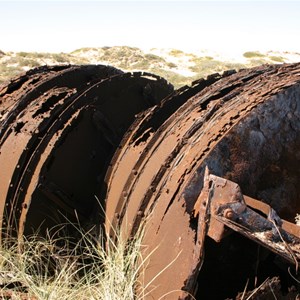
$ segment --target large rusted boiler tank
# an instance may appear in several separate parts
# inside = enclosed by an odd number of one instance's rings
[[[151,74],[133,73],[125,73],[112,67],[99,65],[43,67],[32,70],[3,86],[0,92],[0,167],[0,213],[3,218],[3,227],[10,233],[27,234],[38,229],[42,232],[54,225],[78,218],[83,223],[89,220],[96,204],[95,196],[100,188],[109,162],[123,135],[134,119],[136,114],[156,104],[173,91],[173,87],[160,77]]]
[[[114,238],[115,228],[121,228],[125,238],[130,239],[146,219],[142,256],[148,260],[139,282],[146,288],[146,299],[220,299],[239,297],[237,293],[244,290],[246,284],[253,289],[267,278],[280,278],[281,284],[276,295],[287,295],[297,283],[289,273],[291,268],[297,270],[300,257],[300,228],[295,223],[295,217],[300,211],[300,64],[266,65],[254,68],[215,74],[175,91],[165,80],[152,74],[138,73],[123,73],[115,68],[104,66],[82,66],[42,67],[28,72],[0,88],[0,214],[2,218],[2,234],[28,234],[38,228],[42,231],[62,221],[64,216],[71,220],[79,217],[81,223],[90,222],[96,215],[97,197],[105,210],[106,218],[93,220],[105,229],[106,236]]]
[[[267,65],[251,69],[212,75],[206,80],[200,80],[191,88],[179,90],[139,117],[127,132],[115,154],[106,176],[107,191],[106,196],[107,232],[113,236],[112,227],[126,228],[128,236],[134,235],[142,219],[148,218],[143,243],[146,248],[143,256],[151,255],[142,280],[151,295],[146,299],[192,299],[191,295],[199,299],[223,299],[236,297],[237,291],[243,291],[247,282],[254,287],[256,278],[260,282],[281,272],[287,274],[287,265],[276,265],[277,253],[273,254],[273,249],[285,249],[290,262],[299,260],[299,228],[293,224],[295,216],[300,210],[299,186],[300,170],[300,64],[287,65]],[[276,211],[279,217],[288,221],[282,227],[295,234],[288,239],[290,246],[297,245],[295,249],[287,249],[268,216],[267,209]],[[259,244],[272,250],[263,258],[258,258]],[[223,238],[231,227],[238,232]],[[274,238],[267,239],[267,233],[273,234]],[[249,209],[252,205],[255,210],[252,214]],[[266,204],[262,210],[260,203]],[[242,194],[249,196],[242,199]],[[282,224],[278,217],[277,224]],[[257,217],[255,211],[261,212]]]

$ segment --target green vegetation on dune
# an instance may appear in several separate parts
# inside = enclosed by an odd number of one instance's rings
[[[18,75],[23,71],[19,69],[21,68],[20,67],[12,66],[8,66],[4,64],[0,64],[0,83],[3,82],[7,81],[10,78],[12,78]]]
[[[255,58],[260,57],[264,57],[266,56],[258,51],[248,51],[250,52],[246,52],[242,55],[246,58]]]
[[[197,57],[189,60],[195,64],[191,66],[190,65],[189,69],[196,74],[193,79],[195,79],[208,76],[209,74],[216,73],[220,73],[224,71],[224,70],[228,70],[233,69],[238,70],[242,68],[245,68],[245,65],[240,63],[224,62],[225,61],[215,60],[213,57],[207,56],[203,57]]]
[[[214,73],[230,69],[238,69],[251,67],[267,63],[282,63],[288,61],[288,52],[281,53],[269,52],[265,54],[258,51],[249,51],[243,53],[243,61],[229,61],[223,58],[216,58],[208,54],[185,53],[184,51],[176,49],[158,49],[154,48],[147,52],[135,47],[120,46],[110,47],[88,47],[77,49],[69,53],[10,52],[6,53],[0,50],[0,83],[23,72],[35,67],[43,65],[66,64],[107,64],[126,71],[142,71],[154,73],[163,77],[169,81],[177,88],[183,85],[189,84],[194,80],[208,75]],[[298,56],[300,61],[300,54],[293,54]]]
[[[173,49],[169,51],[169,54],[172,56],[176,56],[174,57],[179,56],[183,56],[185,53],[181,50],[175,49]]]
[[[280,63],[284,63],[284,61],[285,61],[283,57],[279,56],[271,56],[269,57],[272,61]]]
[[[171,71],[167,71],[163,69],[150,69],[149,72],[160,76],[166,79],[170,82],[176,87],[174,88],[178,88],[185,85],[190,84],[192,84],[190,83],[196,79],[193,77],[187,77],[175,72]]]
[[[82,52],[92,51],[95,50],[93,51],[98,51],[99,48],[87,47],[83,47],[85,48],[80,48],[75,50],[70,53],[70,54],[75,55]],[[107,48],[106,46],[105,48]]]

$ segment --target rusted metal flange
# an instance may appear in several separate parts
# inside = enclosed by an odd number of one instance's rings
[[[1,187],[0,204],[0,213],[3,217],[3,227],[10,235],[16,230],[20,236],[38,228],[41,233],[49,227],[78,217],[83,222],[90,219],[94,207],[97,203],[95,195],[100,187],[108,164],[123,135],[138,113],[158,103],[163,98],[173,91],[173,87],[160,77],[145,73],[123,73],[113,67],[100,66],[80,66],[41,68],[23,75],[20,79],[15,79],[5,87],[2,87],[2,112],[0,138],[0,163],[1,167],[0,182]]]
[[[189,298],[188,294],[196,295],[197,278],[202,262],[201,248],[203,244],[196,241],[203,222],[194,215],[194,206],[203,187],[204,170],[207,165],[213,174],[232,180],[240,185],[244,193],[272,204],[282,218],[291,219],[300,208],[298,198],[300,193],[298,184],[300,159],[299,151],[300,139],[300,64],[272,65],[267,65],[217,77],[217,81],[193,93],[191,89],[184,91],[163,102],[159,108],[154,108],[146,114],[142,115],[129,130],[121,144],[121,148],[112,160],[112,166],[106,178],[107,188],[107,198],[106,202],[107,214],[106,226],[107,234],[114,235],[111,226],[121,226],[127,237],[134,234],[143,216],[149,219],[146,224],[146,234],[142,244],[148,247],[144,253],[144,257],[152,253],[144,273],[144,285],[150,292],[149,299],[178,299]],[[173,110],[171,103],[179,103]],[[284,198],[278,198],[283,192]]]

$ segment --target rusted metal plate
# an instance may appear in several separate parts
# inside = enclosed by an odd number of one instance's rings
[[[263,202],[244,195],[244,199],[247,205],[248,206],[254,209],[259,211],[259,212],[264,214],[265,216],[269,216],[271,212],[272,208],[267,204]],[[300,226],[299,226],[294,223],[289,222],[283,219],[282,220],[282,228],[288,232],[298,237],[300,237]]]
[[[267,65],[242,71],[226,76],[220,76],[216,82],[188,96],[170,113],[164,107],[176,100],[176,96],[169,101],[163,102],[159,108],[154,108],[140,117],[127,133],[121,144],[122,148],[116,153],[106,180],[108,186],[106,203],[107,215],[106,227],[107,233],[113,235],[110,225],[121,226],[127,236],[134,233],[142,216],[150,218],[146,226],[146,234],[143,243],[148,249],[144,252],[145,257],[153,251],[144,274],[144,283],[151,291],[148,299],[179,299],[188,298],[186,292],[196,295],[198,264],[194,259],[197,248],[198,219],[193,214],[194,206],[203,187],[204,170],[207,165],[212,173],[235,181],[251,196],[260,199],[261,191],[266,194],[271,187],[272,170],[284,168],[289,178],[280,191],[292,191],[293,198],[278,199],[277,210],[283,218],[291,219],[282,206],[287,206],[296,213],[300,208],[296,198],[298,172],[289,161],[294,161],[299,166],[298,145],[300,140],[299,129],[300,64],[271,66]],[[264,178],[268,180],[269,186],[264,183]],[[160,115],[159,110],[165,111]],[[287,137],[289,143],[284,142]]]
[[[19,234],[27,233],[39,228],[41,232],[52,226],[66,221],[66,219],[73,220],[78,216],[83,223],[90,221],[97,202],[95,195],[100,187],[107,167],[111,157],[123,135],[138,113],[157,103],[173,91],[173,87],[160,77],[146,73],[123,73],[113,67],[100,66],[76,66],[60,69],[33,73],[34,80],[27,74],[26,88],[23,92],[9,88],[3,88],[3,102],[12,101],[13,105],[8,105],[1,122],[0,153],[1,214],[4,218],[3,225],[7,231],[17,230]],[[9,228],[17,223],[17,228]]]
[[[254,210],[261,211],[262,204],[255,199],[248,197],[246,202],[240,188],[236,183],[214,175],[205,176],[208,183],[204,185],[201,194],[204,192],[208,195],[206,199],[210,208],[209,211],[210,219],[208,220],[209,228],[207,235],[218,242],[224,237],[225,225],[259,244],[260,244],[293,263],[298,267],[298,261],[300,261],[300,235],[295,234],[295,228],[300,226],[290,224],[283,229],[283,221],[272,208],[268,205],[268,211],[264,211],[264,216]],[[253,209],[249,207],[249,203],[252,205]]]

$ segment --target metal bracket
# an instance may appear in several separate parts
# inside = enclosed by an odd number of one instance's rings
[[[223,178],[209,174],[206,169],[204,182],[206,182],[203,188],[199,199],[207,198],[207,202],[209,206],[207,212],[209,221],[207,235],[218,242],[230,232],[229,228],[243,235],[261,245],[276,253],[297,266],[300,259],[300,227],[296,225],[281,219],[274,210],[268,205],[262,202],[243,195],[238,184]],[[197,215],[199,211],[199,202],[197,201],[194,207],[194,214]]]

